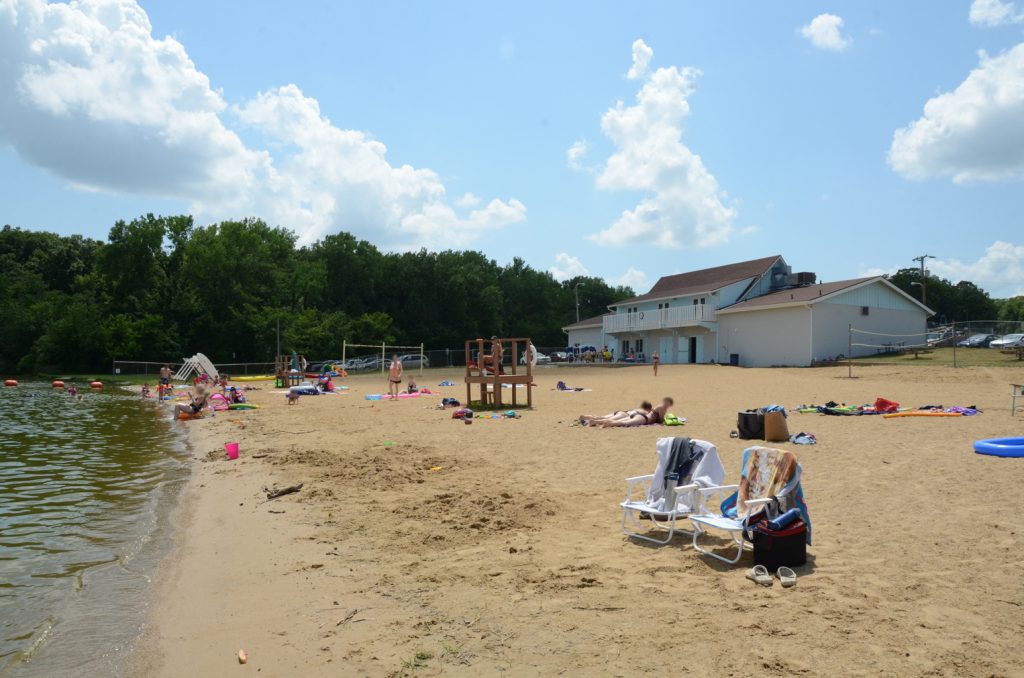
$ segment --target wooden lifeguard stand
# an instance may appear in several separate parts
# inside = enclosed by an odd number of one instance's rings
[[[536,354],[530,338],[493,338],[488,340],[478,339],[465,341],[465,352],[467,396],[467,404],[472,401],[472,384],[480,384],[480,402],[498,407],[502,406],[502,384],[510,384],[512,393],[511,404],[517,406],[517,385],[525,384],[527,392],[527,407],[532,407],[532,389],[534,385],[532,373],[532,360],[528,357],[525,366],[525,373],[519,371],[519,356],[524,355],[531,356]],[[505,372],[503,363],[504,348],[511,348],[511,357],[510,372]],[[497,364],[485,366],[485,356]],[[476,360],[473,359],[472,349],[476,349]]]

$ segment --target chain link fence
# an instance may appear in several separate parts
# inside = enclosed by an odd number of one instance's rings
[[[914,364],[959,367],[1024,367],[1024,321],[975,320],[969,321],[930,325],[925,335],[888,336],[875,333],[864,333],[872,336],[865,338],[854,329],[854,341],[870,342],[872,346],[877,345],[874,354],[863,355],[863,350],[852,363]],[[853,344],[864,348],[866,343]]]

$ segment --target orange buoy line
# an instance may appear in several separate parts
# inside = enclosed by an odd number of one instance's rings
[[[19,385],[17,380],[12,379],[8,379],[4,381],[4,386],[7,387],[15,387]]]
[[[90,383],[90,388],[95,389],[102,389],[104,385],[103,384],[102,382],[98,381],[94,381]]]
[[[55,380],[50,384],[54,388],[64,388],[65,386],[65,382],[61,380]]]

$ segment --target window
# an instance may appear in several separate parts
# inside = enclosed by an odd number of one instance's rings
[[[695,299],[693,299],[693,305],[698,305],[698,301],[695,297]]]
[[[643,353],[643,339],[637,339],[636,342],[636,352],[639,353]]]
[[[706,298],[701,298],[700,300],[700,304],[703,305],[706,303]]]
[[[862,306],[861,309],[861,315],[864,316],[868,316],[870,310],[868,306]]]
[[[629,340],[623,340],[621,346],[621,355],[624,357],[628,355],[630,351],[630,344]]]

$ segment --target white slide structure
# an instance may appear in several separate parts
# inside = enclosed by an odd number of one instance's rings
[[[206,374],[212,379],[218,379],[220,374],[208,357],[201,353],[197,353],[192,358],[183,358],[183,364],[173,377],[174,381],[187,381],[193,372]]]

